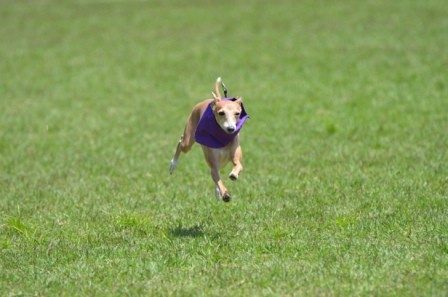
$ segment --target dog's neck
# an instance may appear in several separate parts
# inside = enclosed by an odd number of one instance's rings
[[[195,132],[195,139],[198,143],[208,147],[215,148],[220,148],[224,147],[230,143],[238,134],[242,127],[245,122],[249,117],[244,108],[244,105],[241,103],[242,108],[239,120],[238,119],[236,130],[231,134],[229,134],[222,130],[222,129],[216,121],[212,108],[211,104],[208,105],[201,118]],[[220,100],[227,101],[234,101],[238,99],[234,98],[223,98]]]

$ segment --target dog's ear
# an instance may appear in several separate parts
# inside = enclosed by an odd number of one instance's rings
[[[221,101],[221,100],[220,96],[215,94],[215,92],[212,92],[212,97],[213,95],[214,101],[215,103]]]
[[[236,100],[234,102],[239,104],[242,105],[243,101],[241,97],[236,97]]]
[[[214,90],[213,92],[212,90],[212,94],[215,101],[215,103],[221,101],[221,95],[219,91],[219,86],[221,82],[221,77],[218,77],[215,83]]]
[[[216,108],[216,103],[217,103],[216,99],[210,103],[211,108],[214,112]]]

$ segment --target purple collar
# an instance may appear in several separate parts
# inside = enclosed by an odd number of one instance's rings
[[[211,107],[212,103],[210,103],[207,107],[200,120],[196,129],[195,136],[195,140],[199,143],[208,147],[215,148],[220,148],[224,147],[230,143],[238,134],[242,127],[244,123],[249,117],[246,112],[242,103],[241,104],[242,109],[241,113],[240,118],[237,123],[236,132],[229,134],[222,130],[222,129],[216,121]],[[223,98],[220,100],[227,101],[236,101],[236,98]]]

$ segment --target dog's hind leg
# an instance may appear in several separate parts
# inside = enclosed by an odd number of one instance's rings
[[[179,157],[182,150],[181,147],[182,147],[183,135],[182,135],[177,145],[176,151],[170,163],[170,167],[169,170],[170,174],[172,174],[177,166]]]
[[[171,175],[178,164],[178,160],[181,153],[181,152],[186,153],[189,151],[195,142],[194,135],[198,121],[196,115],[192,114],[187,121],[184,131],[183,135],[181,136],[176,148],[176,151],[171,161],[169,171]]]
[[[222,199],[222,195],[220,190],[218,186],[216,184],[215,187],[215,196],[217,200],[221,200]]]

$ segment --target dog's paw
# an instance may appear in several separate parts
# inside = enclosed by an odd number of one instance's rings
[[[236,181],[238,179],[238,175],[234,174],[235,173],[230,173],[229,176],[230,179],[234,181]]]
[[[171,175],[173,173],[175,168],[177,167],[178,161],[173,159],[171,161],[169,171]]]
[[[215,195],[217,200],[223,200],[225,202],[229,202],[231,199],[231,194],[227,191],[222,195],[221,191],[220,191],[219,187],[216,186],[215,189]]]
[[[222,197],[223,201],[226,202],[230,202],[231,198],[231,196],[229,192],[225,192],[223,196]]]

